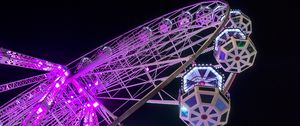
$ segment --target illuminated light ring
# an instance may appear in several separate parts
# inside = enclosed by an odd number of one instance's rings
[[[223,20],[225,16],[226,11],[223,9],[222,10],[220,6],[217,6],[215,9],[215,13],[213,15],[213,21],[223,21]]]
[[[159,30],[161,34],[164,34],[170,31],[171,31],[172,27],[172,21],[171,20],[167,18],[168,19],[165,19],[161,22],[159,26]]]
[[[225,27],[230,28],[235,28],[239,29],[247,36],[249,36],[252,32],[252,23],[249,17],[243,13],[239,10],[234,10],[230,11],[230,17]]]
[[[216,52],[218,52],[219,47],[225,43],[227,43],[225,42],[231,38],[229,37],[233,37],[232,36],[238,39],[246,39],[246,37],[244,33],[243,32],[242,33],[240,29],[232,28],[228,28],[224,29],[216,38],[214,43],[215,51]]]
[[[222,67],[225,71],[234,73],[238,73],[242,72],[252,66],[256,57],[257,52],[254,45],[249,38],[245,40],[243,39],[237,39],[233,37],[231,37],[226,44],[225,44],[221,46],[219,51],[218,52],[215,56],[218,62]]]
[[[142,31],[141,32],[138,36],[139,40],[143,42],[148,42],[149,41],[151,36],[152,36],[152,30],[148,27],[143,27]]]
[[[188,12],[184,12],[178,19],[178,27],[183,28],[187,28],[190,24],[191,26],[191,22],[193,18],[193,17],[191,13],[187,11]]]
[[[220,90],[223,90],[223,78],[213,67],[209,66],[199,66],[194,67],[184,75],[183,80],[183,88],[186,93],[188,91],[196,85],[205,86],[216,87]]]
[[[92,60],[91,59],[87,57],[83,57],[77,66],[77,70],[81,69],[82,68],[92,62]]]
[[[168,19],[165,19],[160,23],[159,28],[161,34],[167,33],[167,32],[171,30],[172,26],[172,21],[171,20],[167,18]]]
[[[106,46],[101,50],[107,55],[112,55],[112,53],[113,53],[111,48],[107,46]]]
[[[200,8],[199,11],[197,11],[195,15],[196,15],[196,23],[201,27],[207,26],[212,22],[213,18],[213,13],[211,13],[211,9],[209,8]]]
[[[98,58],[102,58],[100,57],[104,55],[108,55],[108,56],[113,54],[113,52],[111,48],[112,47],[106,46],[105,45],[102,49],[98,49],[97,53],[93,56],[96,58],[97,59]],[[92,57],[91,59],[93,59]]]
[[[242,14],[242,12],[240,10],[236,9],[232,9],[230,12],[230,17],[238,16]]]
[[[81,62],[83,63],[87,63],[91,62],[90,58],[86,57],[82,58]]]

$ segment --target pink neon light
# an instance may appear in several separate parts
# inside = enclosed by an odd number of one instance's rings
[[[149,67],[147,67],[144,69],[148,72],[149,71]]]
[[[64,73],[66,77],[67,75],[68,77],[69,73],[67,71]]]
[[[39,107],[36,113],[39,114],[44,111],[43,110],[41,107],[40,107]]]
[[[59,83],[56,83],[55,87],[58,88],[60,87]]]
[[[93,104],[94,108],[95,107],[99,106],[99,104],[100,103],[96,102],[94,103]]]

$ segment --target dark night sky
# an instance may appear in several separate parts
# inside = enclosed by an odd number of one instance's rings
[[[128,2],[115,0],[101,1],[96,2],[72,2],[68,1],[62,2],[34,2],[34,4],[27,2],[0,3],[0,46],[19,52],[62,64],[66,64],[103,43],[145,22],[169,12],[177,9],[201,1],[199,0],[172,0],[126,1]],[[257,48],[258,54],[254,67],[239,75],[230,91],[232,98],[232,109],[228,126],[250,126],[282,124],[286,126],[295,125],[300,118],[299,101],[300,96],[297,90],[300,88],[299,73],[299,46],[297,47],[299,40],[296,35],[296,25],[292,25],[300,22],[292,17],[300,14],[294,14],[298,8],[291,7],[294,4],[287,2],[274,2],[270,5],[261,0],[250,0],[246,1],[236,0],[229,0],[232,9],[240,9],[251,18],[253,25],[253,33],[251,37]],[[139,110],[125,121],[125,125],[132,126],[178,126],[183,125],[178,117],[178,107],[174,106],[150,105],[145,105]],[[24,69],[0,65],[0,83],[4,83],[38,74],[41,72]],[[21,89],[0,95],[1,104],[18,93]]]

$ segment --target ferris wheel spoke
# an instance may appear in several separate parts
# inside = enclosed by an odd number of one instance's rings
[[[244,60],[240,60],[240,62],[247,65],[252,65],[250,63]]]
[[[163,90],[159,93],[164,94],[166,95],[162,95],[161,94],[160,99],[152,99],[154,100],[153,102],[154,104],[154,101],[171,101],[169,100],[173,101],[177,101],[176,99],[164,90]],[[139,92],[137,92],[133,95],[134,97],[135,98],[125,97],[108,97],[98,96],[98,98],[106,99],[104,98],[108,99],[110,98],[116,100],[133,100],[137,98],[141,94],[145,92],[140,92],[138,93],[140,94],[136,94]],[[150,87],[154,86],[152,85],[150,86],[148,87]]]
[[[116,80],[110,83],[112,84],[105,89],[108,89],[112,87],[112,86],[116,86],[119,82],[120,81]],[[157,69],[167,68],[169,65],[173,65],[171,64],[167,64],[165,65],[161,65],[156,68]],[[134,77],[137,78],[138,78],[145,75],[147,73],[143,72],[140,71],[140,73],[136,76]],[[134,78],[129,78],[128,76],[124,76],[124,77],[126,80],[123,81],[125,82],[129,82]],[[157,76],[161,73],[159,73],[152,78],[156,79],[157,77]],[[155,70],[150,70],[147,72],[151,72],[150,73],[154,71]],[[114,84],[115,81],[116,83],[116,84]],[[123,74],[125,72],[124,70]],[[138,73],[138,70],[136,70],[137,71]],[[141,70],[143,70],[142,68]],[[114,79],[113,77],[112,79]],[[128,79],[126,79],[127,77]]]
[[[23,102],[16,100],[17,101],[13,104],[11,104],[7,106],[6,107],[1,109],[1,116],[0,118],[2,122],[4,122],[8,121],[8,124],[12,125],[15,124],[21,123],[23,118],[24,118],[24,114],[28,113],[40,99],[42,95],[34,97],[34,98],[27,101],[21,101]]]
[[[42,81],[45,81],[47,79],[47,75],[50,75],[48,74],[41,74],[43,75],[39,75],[27,78],[12,82],[4,84],[1,84],[0,87],[0,93],[11,90],[19,88],[25,86],[38,83]]]
[[[31,69],[46,71],[50,71],[61,65],[49,62],[49,61],[44,60],[30,56],[20,53],[9,50],[8,49],[0,48],[0,64],[15,66],[20,67]]]
[[[49,81],[45,81],[47,82],[44,82],[35,87],[31,87],[21,93],[17,96],[12,99],[8,102],[7,102],[0,107],[0,115],[4,115],[4,113],[9,114],[8,111],[12,112],[13,111],[9,111],[17,106],[22,105],[22,108],[26,108],[26,105],[30,105],[32,102],[36,102],[38,98],[41,98],[43,91],[42,89],[46,87]]]
[[[174,53],[172,54],[170,55],[172,55],[176,54]]]
[[[122,90],[126,88],[129,89],[135,87],[146,85],[150,85],[148,84],[153,85],[150,83],[155,82],[157,82],[155,83],[163,81],[167,78],[165,77],[163,78],[158,78],[154,80],[151,80],[143,82],[130,85],[126,86],[127,87],[123,87],[117,88],[107,89],[107,91],[100,92],[99,94],[107,93],[115,91]]]
[[[151,100],[151,99],[146,102],[148,103],[153,104],[157,104],[172,105],[178,105],[178,101],[176,100]],[[96,98],[110,100],[114,100],[129,101],[140,101],[140,99],[128,98],[117,98],[103,97],[98,97]]]
[[[176,51],[170,54],[167,55],[173,55],[177,53],[178,52],[180,52],[189,48],[192,46],[193,46],[199,43],[200,42],[202,42],[208,38],[210,36],[206,36],[206,37],[201,38],[203,39],[198,40],[195,42],[193,43],[195,44],[189,44],[189,46],[183,47]],[[162,47],[164,46],[157,45],[154,47],[153,48],[159,50],[161,46]],[[148,48],[148,49],[142,51],[148,51],[152,48]],[[170,47],[165,50],[169,50],[173,47]],[[132,55],[126,56],[128,57],[136,55],[136,54]],[[191,35],[189,36],[191,36],[196,33],[190,33]],[[187,40],[189,39],[187,37],[186,40],[181,41],[183,42]],[[214,23],[215,26],[217,23]],[[177,45],[180,43],[176,43]],[[204,30],[202,29],[201,29],[199,30]],[[169,43],[167,42],[166,42],[164,43]],[[120,58],[119,60],[121,60]]]
[[[134,66],[128,66],[117,69],[112,69],[106,70],[99,72],[94,72],[86,74],[86,75],[97,74],[102,73],[100,74],[106,73],[122,71],[130,70],[131,69],[142,68],[146,68],[151,66],[158,65],[173,63],[176,62],[174,63],[186,61],[189,57],[182,57],[184,58],[179,58],[168,60],[162,60],[154,62],[148,63],[144,63]]]
[[[133,95],[136,97],[137,97],[141,94],[151,89],[153,89],[153,86],[152,85],[147,87],[143,86],[142,88],[145,90],[138,90],[141,92],[137,92]],[[113,110],[113,113],[115,113],[119,111],[120,111],[121,107],[122,109],[127,103],[128,105],[129,100],[122,102],[120,106],[119,104],[119,107]]]
[[[161,81],[165,80],[165,77],[160,77],[162,78],[157,78],[150,80],[144,81],[140,83],[133,84],[127,85],[125,86],[128,88],[141,85],[146,84],[153,83],[154,82]],[[114,91],[115,90],[123,89],[126,87],[116,88],[114,87],[118,85],[116,84],[114,85],[113,85],[109,87],[106,88],[106,90]],[[111,88],[114,90],[109,89]],[[130,82],[130,80],[127,81]]]

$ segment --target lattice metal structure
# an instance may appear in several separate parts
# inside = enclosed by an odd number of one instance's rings
[[[236,45],[229,49],[236,50],[242,49],[241,58],[244,58],[243,52],[247,51],[249,44],[253,49],[251,53],[248,49],[247,57],[256,56],[256,51],[254,45],[250,41],[249,36],[251,32],[251,22],[248,17],[236,10],[230,11],[229,5],[225,2],[221,1],[208,1],[194,4],[174,11],[157,18],[123,34],[112,40],[98,47],[66,65],[61,65],[1,48],[0,55],[0,64],[9,65],[39,70],[48,71],[48,73],[5,84],[0,84],[0,92],[9,91],[27,85],[32,85],[28,89],[21,93],[19,95],[0,107],[0,124],[12,126],[13,125],[86,125],[90,126],[99,125],[108,125],[112,126],[119,125],[125,119],[141,106],[146,103],[169,105],[177,105],[181,107],[180,114],[184,108],[182,104],[185,104],[186,97],[193,88],[215,88],[215,94],[222,94],[223,101],[229,99],[228,94],[228,90],[237,73],[241,72],[246,69],[242,65],[234,66],[227,63],[229,59],[227,55],[237,55],[226,48],[226,44],[231,43]],[[175,85],[180,85],[174,81],[184,77],[193,81],[190,77],[198,74],[190,74],[188,68],[199,67],[198,69],[211,69],[197,80],[202,84],[189,83],[192,88],[186,88],[174,89]],[[217,59],[209,65],[195,65],[195,63],[207,59],[207,54]],[[180,116],[187,125],[203,125],[198,123],[194,123],[193,120]],[[198,114],[200,121],[198,122],[205,122],[204,116]],[[221,120],[209,123],[223,125],[227,122],[217,123]],[[237,29],[238,33],[231,33],[229,29]],[[230,103],[226,102],[228,114],[229,113]],[[248,62],[247,68],[253,64],[254,60]],[[245,46],[241,47],[239,41],[243,41]],[[230,67],[230,69],[223,66],[224,62]],[[231,68],[239,68],[236,72],[232,71]],[[223,54],[227,56],[226,58],[222,58]],[[182,87],[187,83],[183,82]],[[201,106],[201,102],[196,103]],[[217,101],[220,99],[216,99],[212,101]],[[227,50],[222,53],[223,49]]]

